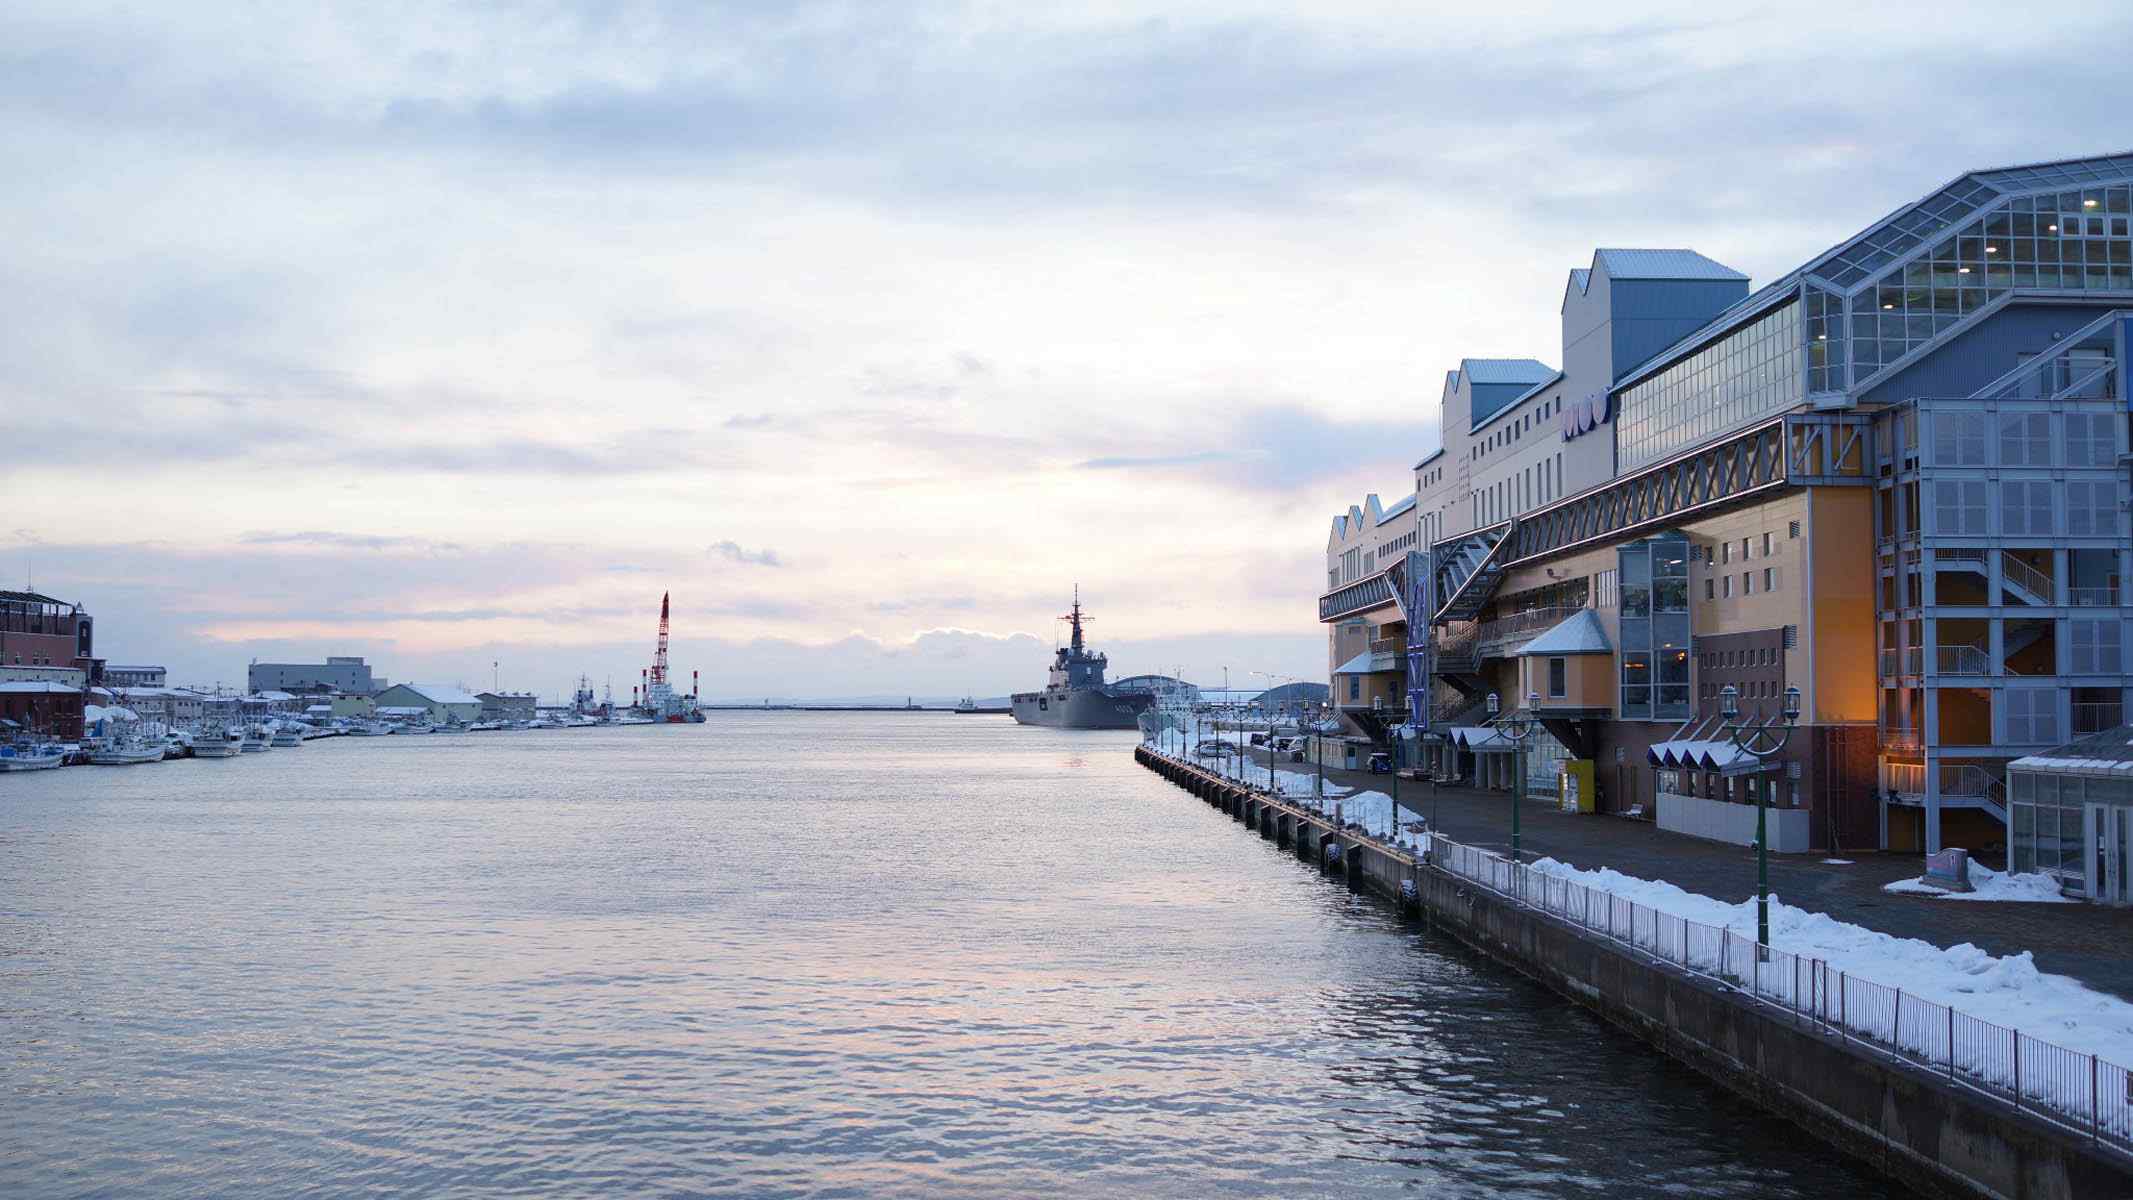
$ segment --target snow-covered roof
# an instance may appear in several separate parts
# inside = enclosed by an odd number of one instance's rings
[[[1582,609],[1526,644],[1518,653],[1524,656],[1553,656],[1598,653],[1611,653],[1612,649],[1607,640],[1603,625],[1592,609]]]
[[[2133,726],[2123,726],[2090,735],[2044,752],[2016,759],[2008,764],[2010,769],[2065,774],[2133,778]]]
[[[457,686],[416,683],[403,683],[392,686],[406,689],[435,704],[450,705],[454,704],[479,705],[482,701],[475,695]]]
[[[1485,726],[1454,726],[1445,730],[1446,737],[1455,745],[1470,750],[1501,750],[1508,751],[1514,748],[1514,743],[1493,728]]]
[[[0,694],[21,695],[80,695],[83,689],[47,681],[9,681],[0,683]]]
[[[1366,651],[1336,668],[1334,674],[1366,674],[1396,671],[1400,668],[1399,655],[1389,651]]]
[[[429,711],[427,706],[380,706],[375,709],[375,714],[383,716],[410,716],[425,715]]]
[[[271,702],[279,702],[295,699],[294,695],[283,691],[267,690],[255,693],[245,698],[255,700]]]

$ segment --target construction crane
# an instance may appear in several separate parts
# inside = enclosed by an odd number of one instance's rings
[[[669,637],[669,605],[670,593],[663,593],[654,662],[648,673],[648,684],[665,684],[667,680]]]

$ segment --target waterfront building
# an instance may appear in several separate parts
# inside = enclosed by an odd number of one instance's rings
[[[105,685],[116,688],[161,688],[167,686],[167,669],[161,666],[129,665],[125,666],[108,664],[104,667],[103,680]]]
[[[1992,850],[2008,844],[2006,763],[2123,721],[2125,696],[2126,392],[2121,370],[2133,307],[2133,155],[1971,172],[1751,293],[1739,275],[1687,251],[1601,251],[1565,292],[1565,378],[1496,408],[1458,371],[1446,382],[1446,447],[1418,464],[1417,494],[1430,552],[1379,564],[1378,574],[1328,587],[1319,614],[1330,625],[1389,602],[1429,635],[1408,638],[1408,721],[1430,732],[1431,766],[1447,775],[1503,780],[1490,739],[1470,750],[1442,731],[1473,726],[1487,692],[1501,693],[1508,711],[1539,690],[1538,719],[1563,756],[1592,762],[1600,807],[1691,832],[1752,828],[1732,806],[1763,799],[1813,846]],[[1614,680],[1607,707],[1560,704],[1534,681],[1592,667],[1521,651],[1578,612],[1597,620]],[[1787,687],[1801,690],[1800,730],[1780,755],[1732,754],[1719,708],[1730,684],[1747,719],[1775,719]],[[1529,406],[1552,408],[1551,387],[1565,398],[1550,437],[1566,455],[1560,472],[1501,422]],[[1550,785],[1543,754],[1528,782]]]
[[[537,717],[537,703],[534,693],[507,693],[486,691],[478,694],[480,705],[480,719],[486,721],[529,721]]]
[[[392,685],[372,697],[374,711],[422,709],[433,723],[470,723],[482,719],[484,705],[482,699],[460,687],[449,685],[404,683]]]
[[[1385,509],[1374,492],[1333,521],[1326,548],[1328,594],[1353,594],[1357,599],[1327,624],[1331,705],[1347,725],[1365,736],[1381,739],[1401,720],[1404,702],[1407,623],[1384,582],[1385,567],[1418,547],[1422,531],[1412,493]]]
[[[387,687],[386,680],[374,678],[371,669],[360,656],[328,656],[323,663],[253,663],[248,667],[247,686],[250,692],[283,691],[293,693],[317,693],[329,691],[357,694],[370,694]]]

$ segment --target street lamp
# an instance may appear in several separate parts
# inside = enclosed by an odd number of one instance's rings
[[[1797,687],[1788,687],[1783,695],[1782,726],[1776,725],[1766,718],[1753,722],[1739,722],[1739,689],[1729,683],[1720,692],[1720,713],[1725,731],[1736,748],[1759,759],[1782,751],[1794,730],[1801,708],[1801,693]],[[1759,785],[1756,789],[1757,820],[1756,837],[1758,873],[1758,945],[1767,949],[1769,943],[1767,852],[1767,790]]]
[[[1499,718],[1501,703],[1497,693],[1491,692],[1487,699],[1487,712],[1500,735],[1514,743],[1514,792],[1511,815],[1511,843],[1513,864],[1520,862],[1520,810],[1524,799],[1526,784],[1524,765],[1525,741],[1538,725],[1531,714],[1540,699],[1536,690],[1529,693],[1527,709]]]

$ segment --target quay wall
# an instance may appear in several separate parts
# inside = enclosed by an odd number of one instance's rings
[[[1197,766],[1139,747],[1135,760],[1239,820],[1271,818],[1274,830],[1295,830],[1286,843],[1303,860],[1345,877],[1349,886],[1379,892],[1471,948],[1526,974],[1717,1083],[1914,1189],[1934,1196],[2050,1200],[2133,1197],[2133,1157],[1901,1059],[1872,1051],[1825,1029],[1816,1021],[1755,1000],[1715,981],[1654,960],[1357,832],[1334,828],[1331,819],[1221,779]],[[1328,860],[1327,845],[1339,846],[1338,858]]]

